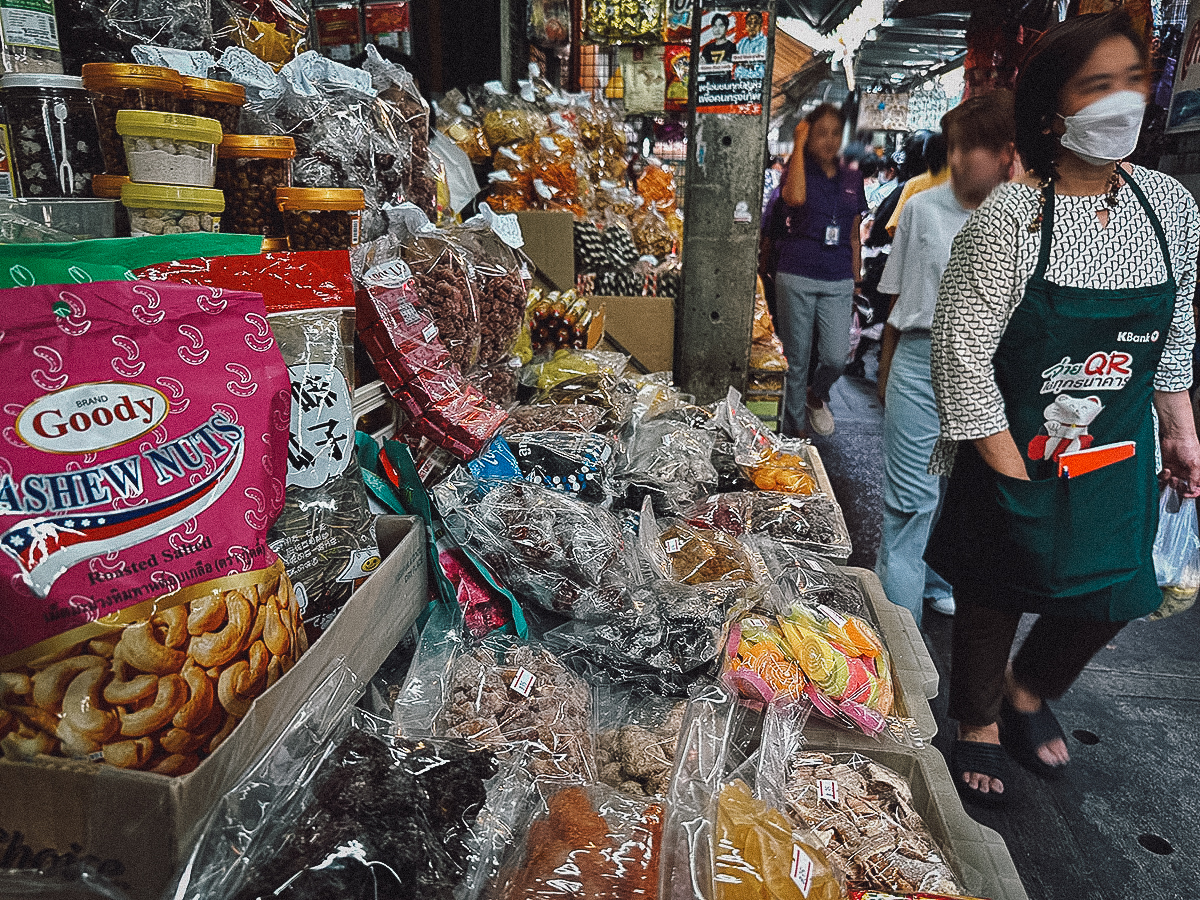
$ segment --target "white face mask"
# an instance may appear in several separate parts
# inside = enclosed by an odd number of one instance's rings
[[[1121,91],[1103,97],[1069,117],[1063,117],[1066,129],[1060,144],[1087,162],[1097,166],[1124,159],[1136,148],[1147,101],[1141,93],[1133,91]]]

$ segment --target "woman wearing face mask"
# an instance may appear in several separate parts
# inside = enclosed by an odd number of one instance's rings
[[[822,103],[795,127],[795,149],[779,192],[765,214],[775,267],[778,313],[776,324],[789,364],[783,427],[784,434],[804,436],[807,420],[816,434],[831,435],[835,424],[828,405],[830,389],[844,371],[848,352],[854,288],[861,271],[860,215],[867,208],[862,176],[839,161],[845,117],[837,107]],[[817,339],[817,366],[811,385],[807,382],[815,328]]]
[[[950,763],[958,787],[967,799],[995,805],[1005,798],[1009,755],[1042,777],[1060,775],[1069,760],[1063,732],[1045,701],[1060,698],[1084,667],[1128,622],[1152,611],[1162,602],[1152,563],[1159,481],[1172,483],[1187,496],[1200,496],[1200,450],[1187,398],[1195,333],[1192,314],[1200,224],[1195,201],[1178,182],[1160,173],[1119,162],[1136,147],[1148,89],[1148,51],[1124,11],[1076,17],[1051,28],[1032,46],[1020,70],[1015,99],[1017,148],[1028,171],[1023,178],[997,188],[960,231],[940,288],[932,334],[932,375],[942,429],[930,470],[951,476],[941,515],[925,558],[953,587],[956,596],[949,713],[960,724]],[[1082,459],[1062,454],[1133,441],[1133,456],[1085,473]],[[1011,665],[1007,660],[1023,612],[1041,614]]]

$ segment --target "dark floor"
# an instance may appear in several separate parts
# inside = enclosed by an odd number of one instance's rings
[[[1068,775],[1056,783],[1043,782],[1019,768],[1008,789],[1011,800],[1002,812],[967,806],[971,816],[1003,835],[1031,900],[1169,900],[1200,897],[1200,654],[1200,611],[1199,607],[1160,623],[1131,623],[1092,663],[1054,709],[1066,732],[1073,761]],[[832,405],[838,428],[833,438],[816,440],[849,524],[855,549],[849,563],[873,569],[881,532],[882,410],[876,399],[872,364],[868,364],[868,378],[844,378],[835,386]],[[955,726],[945,718],[951,620],[927,610],[925,617],[925,639],[941,675],[940,694],[932,703],[940,728],[933,745],[947,752]]]

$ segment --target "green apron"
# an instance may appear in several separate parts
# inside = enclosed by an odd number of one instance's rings
[[[1054,193],[1046,198],[1039,260],[993,358],[996,381],[1003,398],[1011,433],[1024,458],[1029,481],[1011,478],[988,467],[971,441],[961,441],[941,512],[925,553],[928,564],[958,590],[994,608],[1109,621],[1127,621],[1149,613],[1162,603],[1151,558],[1158,516],[1154,418],[1152,412],[1153,382],[1172,319],[1177,294],[1167,242],[1160,222],[1138,185],[1121,169],[1122,175],[1151,221],[1167,266],[1167,280],[1157,286],[1119,290],[1091,290],[1060,286],[1045,280],[1053,233]],[[1136,456],[1075,478],[1057,477],[1060,452],[1130,440],[1136,442]]]

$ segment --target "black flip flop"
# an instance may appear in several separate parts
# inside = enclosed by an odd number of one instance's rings
[[[1068,764],[1054,765],[1046,763],[1037,756],[1037,748],[1056,738],[1065,740],[1065,735],[1058,721],[1044,700],[1037,713],[1021,713],[1005,698],[1002,703],[1000,714],[1000,738],[1003,745],[1018,763],[1040,777],[1051,780],[1062,777]]]
[[[956,740],[951,749],[949,767],[956,787],[964,800],[990,807],[999,807],[1005,802],[1010,784],[1010,769],[1007,753],[1000,745],[980,742]],[[979,773],[1000,781],[1005,787],[1005,792],[983,791],[974,788],[962,779],[967,772]]]

